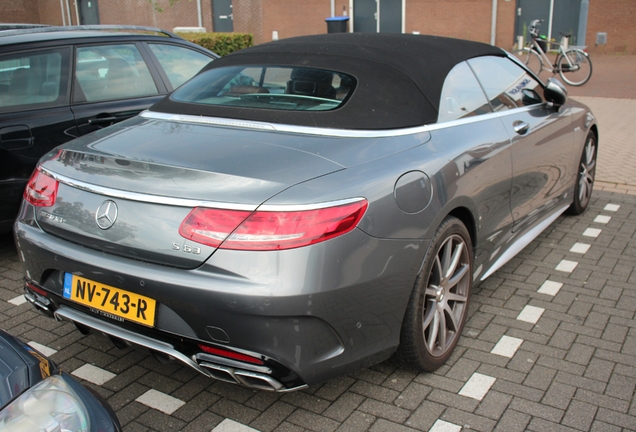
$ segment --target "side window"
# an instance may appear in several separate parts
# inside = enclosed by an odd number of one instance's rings
[[[140,97],[158,94],[158,90],[145,62],[134,44],[122,44],[120,45],[106,45],[83,47],[77,48],[75,77],[88,102]]]
[[[149,44],[149,46],[167,75],[171,85],[175,89],[192,77],[211,61],[214,60],[207,56],[191,49],[174,45],[164,44]]]
[[[446,78],[442,89],[438,119],[438,122],[442,122],[449,121],[471,116],[489,113],[491,112],[488,102],[480,86],[473,73],[466,63],[462,62],[454,67],[449,73]]]
[[[541,85],[523,69],[507,58],[487,56],[470,59],[468,62],[482,85],[494,110],[498,111],[542,103],[546,101],[540,96],[543,92]]]
[[[0,111],[10,111],[62,105],[66,102],[67,86],[69,49],[57,49],[55,50],[30,52],[0,56]]]

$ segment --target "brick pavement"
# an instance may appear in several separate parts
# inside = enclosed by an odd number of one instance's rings
[[[47,352],[66,371],[74,374],[105,397],[114,407],[126,431],[370,431],[457,430],[502,431],[636,431],[636,270],[636,184],[629,181],[614,182],[605,177],[597,185],[588,213],[578,217],[562,217],[510,262],[475,289],[464,334],[449,363],[431,375],[398,368],[387,362],[305,391],[285,395],[254,391],[206,378],[179,364],[161,364],[148,354],[133,349],[119,350],[99,335],[83,336],[69,323],[58,323],[39,314],[23,301],[18,260],[10,236],[0,236],[0,327]],[[600,148],[612,153],[612,130],[615,121],[617,143],[628,148],[622,159],[635,161],[634,141],[627,136],[626,111],[605,112],[617,103],[589,96],[585,102],[597,105],[601,132]],[[599,154],[599,177],[628,170],[629,163],[614,170],[611,158]]]

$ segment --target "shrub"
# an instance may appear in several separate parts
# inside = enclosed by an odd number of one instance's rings
[[[249,47],[253,45],[253,35],[245,33],[178,33],[178,35],[189,41],[199,45],[214,52],[220,56],[224,56],[238,50]]]

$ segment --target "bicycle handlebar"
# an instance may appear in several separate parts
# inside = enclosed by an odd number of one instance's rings
[[[529,28],[528,27],[529,32],[533,38],[538,38],[539,36],[539,30],[538,28],[540,24],[546,20],[536,19],[531,21]]]

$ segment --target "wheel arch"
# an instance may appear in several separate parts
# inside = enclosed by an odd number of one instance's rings
[[[596,140],[596,145],[598,149],[599,141],[599,135],[598,126],[595,122],[590,128],[590,133],[591,131],[594,135]]]
[[[475,248],[477,243],[477,231],[475,219],[471,210],[464,206],[460,206],[453,209],[449,212],[447,216],[451,216],[455,217],[461,221],[468,230],[473,248]],[[444,217],[442,220],[446,218]]]

